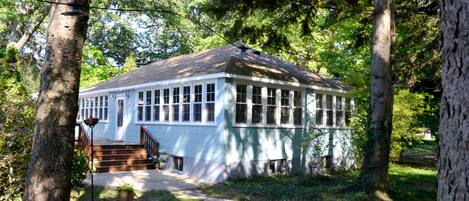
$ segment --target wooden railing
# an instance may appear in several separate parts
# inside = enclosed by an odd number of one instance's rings
[[[160,145],[158,141],[152,137],[151,133],[145,128],[142,125],[140,128],[140,143],[144,145],[146,150],[150,153],[151,157],[154,158],[158,159],[159,157],[159,147]]]
[[[81,123],[77,123],[76,126],[78,126],[78,137],[77,148],[84,150],[88,157],[92,156],[91,155],[91,140],[86,131]]]

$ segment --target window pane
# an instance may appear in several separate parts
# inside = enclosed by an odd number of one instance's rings
[[[294,92],[294,101],[293,99],[294,103],[295,108],[296,107],[300,107],[302,106],[301,103],[301,92],[295,91]]]
[[[348,126],[350,125],[351,111],[351,100],[350,98],[346,98],[345,101],[345,125]]]
[[[207,121],[210,122],[214,122],[215,114],[215,104],[213,103],[208,103],[206,104],[207,116]]]
[[[159,121],[160,119],[160,107],[159,105],[155,105],[153,108],[153,120],[155,121]]]
[[[208,83],[206,87],[208,88],[206,89],[207,91],[207,102],[211,102],[215,101],[215,84],[213,83],[209,84]]]
[[[289,91],[287,90],[281,90],[281,123],[284,124],[289,123],[290,111],[289,104],[290,106],[289,99]]]
[[[289,91],[287,90],[281,90],[281,106],[289,106]]]
[[[281,123],[284,124],[289,123],[289,116],[290,108],[286,107],[282,107],[281,110]]]
[[[195,85],[194,88],[194,102],[202,102],[202,85]]]
[[[329,126],[333,126],[333,96],[329,95],[326,95],[326,125]]]
[[[125,102],[121,99],[122,100],[118,100],[117,119],[117,125],[118,127],[122,127],[123,125],[123,102]]]
[[[154,93],[155,93],[154,100],[154,104],[160,104],[160,90],[155,90]]]
[[[146,105],[151,105],[151,101],[152,91],[146,91]]]
[[[138,92],[138,103],[137,116],[137,120],[139,121],[143,121],[143,103],[144,93],[142,92]]]
[[[336,96],[336,126],[341,127],[339,126],[343,126],[343,108],[342,97],[338,96]]]
[[[323,95],[321,94],[316,94],[316,99],[315,97],[316,105],[316,125],[323,125],[323,112],[324,114],[323,105]]]
[[[295,108],[294,111],[294,124],[297,125],[302,125],[302,108]]]
[[[145,108],[145,121],[151,121],[151,105],[146,105]]]
[[[252,103],[255,104],[262,104],[262,95],[261,91],[262,89],[261,87],[253,86],[252,99]]]
[[[246,112],[247,108],[246,104],[236,104],[236,115],[235,122],[238,123],[246,123]]]
[[[173,88],[173,103],[179,103],[179,88]]]
[[[193,121],[196,122],[200,122],[202,119],[202,104],[196,104],[192,105],[194,106],[194,112]]]
[[[182,105],[183,109],[182,107],[183,111],[183,119],[181,120],[186,121],[190,121],[190,105],[188,104],[184,104]]]
[[[163,105],[163,113],[164,119],[162,120],[166,121],[169,121],[169,105]]]
[[[276,112],[276,89],[274,88],[268,88],[267,91],[267,111],[266,116],[267,124],[272,125],[276,124],[276,116],[275,118]]]
[[[327,95],[326,98],[326,109],[330,109],[334,108],[332,106],[333,104],[331,103],[333,103],[332,99],[333,101],[333,96],[329,95]]]
[[[179,105],[173,105],[173,121],[179,121]]]
[[[237,85],[236,94],[236,102],[241,103],[245,103],[246,101],[246,87],[248,86],[244,85]]]
[[[275,113],[276,107],[274,106],[268,106],[267,109],[267,124],[271,124],[271,125],[276,123]]]
[[[169,104],[169,89],[164,89],[163,92],[163,104]]]
[[[333,111],[331,110],[327,110],[326,115],[327,113],[327,118],[326,125],[329,126],[333,126]]]
[[[261,123],[262,119],[262,105],[253,105],[252,110],[252,123],[254,124]]]
[[[105,106],[104,111],[104,120],[107,120],[108,118],[108,96],[105,96],[104,99],[104,108]]]
[[[190,92],[191,94],[190,90],[190,86],[185,86],[183,89],[183,103],[190,103]]]
[[[272,88],[268,88],[267,104],[270,105],[276,105],[276,89]]]

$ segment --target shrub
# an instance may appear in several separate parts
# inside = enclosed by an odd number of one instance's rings
[[[71,182],[73,186],[73,187],[77,187],[86,177],[90,170],[89,165],[89,161],[86,154],[83,150],[77,149],[75,149],[74,152],[73,158],[72,173]]]

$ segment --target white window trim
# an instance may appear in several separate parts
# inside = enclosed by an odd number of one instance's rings
[[[315,120],[316,116],[317,109],[316,106],[316,99],[315,97],[313,105],[314,104],[315,105],[314,110],[314,124],[316,128],[321,128],[342,129],[349,129],[349,128],[345,123],[345,100],[346,98],[350,98],[350,111],[352,115],[354,112],[354,101],[352,97],[350,95],[338,93],[332,93],[328,91],[316,91],[314,92],[316,98],[316,93],[317,94],[321,94],[322,96],[323,108],[322,125],[318,125]],[[332,96],[333,105],[332,106],[333,120],[333,124],[332,126],[328,126],[326,120],[327,122],[326,102],[327,104],[326,97],[328,95]],[[336,125],[336,110],[337,112],[336,103],[336,97],[338,96],[342,97],[342,124],[339,126]]]
[[[202,80],[194,81],[190,83],[169,83],[163,86],[151,87],[142,88],[135,90],[135,105],[136,111],[131,115],[135,115],[134,122],[135,124],[154,125],[185,125],[208,126],[217,126],[217,116],[216,112],[218,111],[219,104],[217,104],[217,79],[211,79],[209,80]],[[145,96],[147,90],[153,91],[152,102],[153,104],[154,94],[154,90],[160,90],[160,120],[156,121],[152,117],[150,121],[144,121],[145,119],[144,117],[142,121],[138,121],[137,114],[138,116],[138,93],[143,92]],[[207,122],[205,111],[206,103],[206,84],[215,84],[215,99],[213,102],[215,105],[215,117],[213,122]],[[194,122],[194,111],[195,89],[195,85],[202,85],[202,100],[200,103],[202,107],[202,117],[201,121]],[[182,121],[183,115],[183,101],[184,87],[189,86],[191,91],[190,96],[190,113],[189,117],[190,121]],[[179,121],[173,121],[173,102],[172,104],[173,96],[173,88],[179,88]],[[163,107],[164,105],[164,89],[169,89],[169,121],[164,121]]]
[[[98,114],[101,107],[99,104],[100,98],[102,95],[103,99],[103,105],[102,110],[103,112],[102,119],[99,120],[100,123],[107,123],[109,122],[109,102],[107,107],[105,105],[105,96],[107,96],[109,101],[109,94],[105,93],[100,93],[102,94],[95,94],[87,96],[79,96],[78,101],[79,99],[79,104],[78,113],[80,113],[82,108],[81,101],[83,101],[83,107],[84,111],[83,116],[80,114],[80,118],[76,120],[78,121],[76,122],[83,122],[86,117],[85,116],[87,110],[88,112],[88,116],[90,116],[89,110],[90,111],[91,109],[91,113],[93,117],[98,118],[100,117],[95,113],[95,108],[96,108]],[[104,116],[105,108],[107,108],[108,108],[108,113],[107,118],[105,121]],[[96,104],[95,101],[96,97],[98,98],[98,102]],[[88,107],[86,106],[86,102],[88,99]]]
[[[302,96],[300,97],[304,97],[305,92],[304,88],[288,86],[274,85],[266,83],[258,82],[253,82],[242,80],[234,80],[231,88],[231,92],[233,96],[232,106],[232,123],[233,127],[253,127],[260,128],[258,127],[267,128],[305,128],[305,123],[303,120],[301,125],[293,125],[293,116],[289,116],[289,123],[285,124],[281,124],[281,118],[280,114],[281,106],[281,90],[289,90],[290,115],[292,112],[292,95],[293,91],[301,92]],[[246,95],[247,111],[247,123],[236,123],[236,89],[237,85],[246,85],[247,87]],[[252,86],[262,87],[262,104],[263,106],[262,123],[252,124]],[[267,88],[276,88],[276,106],[275,115],[276,125],[271,125],[267,124]],[[302,118],[304,118],[305,112],[305,100],[301,99],[302,114]]]

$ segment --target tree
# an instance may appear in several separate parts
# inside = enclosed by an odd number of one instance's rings
[[[469,93],[468,89],[469,77],[469,2],[466,0],[457,0],[453,1],[440,1],[441,13],[441,28],[443,35],[443,40],[442,55],[443,59],[442,74],[442,88],[443,90],[441,102],[439,134],[438,184],[437,199],[442,201],[463,200],[469,200],[468,182],[469,178],[469,161],[468,157],[469,143]]]
[[[388,167],[392,127],[393,96],[392,85],[391,61],[392,28],[393,24],[390,0],[375,0],[375,7],[373,19],[372,59],[371,70],[371,88],[369,112],[368,139],[365,150],[364,161],[360,177],[360,186],[367,192],[374,192],[378,190],[387,192],[388,176]]]
[[[71,171],[73,151],[75,121],[78,109],[78,92],[79,88],[81,53],[86,36],[89,4],[88,0],[63,0],[51,6],[50,13],[44,66],[42,70],[40,91],[37,103],[37,111],[32,156],[28,169],[24,196],[24,200],[69,200],[71,187]],[[78,13],[74,11],[76,7],[82,10]],[[75,7],[70,5],[74,3]]]

